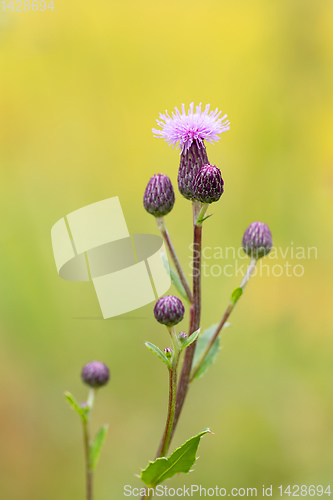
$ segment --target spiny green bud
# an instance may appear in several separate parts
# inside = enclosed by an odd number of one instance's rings
[[[171,359],[173,351],[172,350],[170,347],[168,347],[164,349],[164,353],[167,358],[170,359]]]
[[[178,339],[182,342],[184,342],[187,338],[187,334],[184,332],[180,332],[178,336]]]

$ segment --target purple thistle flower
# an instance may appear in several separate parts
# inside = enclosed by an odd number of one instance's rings
[[[244,234],[242,242],[242,246],[244,250],[250,257],[258,259],[268,254],[272,247],[272,236],[270,230],[266,224],[257,221],[250,224],[250,225],[246,230]]]
[[[161,217],[167,215],[172,209],[174,205],[175,201],[175,196],[173,188],[171,181],[168,176],[161,174],[155,174],[149,181],[146,187],[143,200],[144,207],[147,212],[157,217]]]
[[[201,103],[194,109],[194,103],[191,103],[187,114],[183,103],[180,112],[176,106],[174,111],[170,116],[166,110],[164,114],[160,113],[157,123],[163,130],[151,129],[156,137],[162,137],[167,141],[169,145],[180,147],[181,152],[188,151],[194,141],[200,149],[204,144],[204,140],[211,143],[218,140],[221,133],[230,129],[230,123],[227,119],[227,115],[220,117],[221,113],[217,108],[213,111],[209,111],[211,105],[207,104],[203,112],[201,109]]]
[[[201,167],[195,179],[193,186],[193,192],[195,199],[203,203],[210,203],[215,202],[219,200],[224,190],[223,188],[224,182],[221,175],[221,171],[215,166],[208,164]]]
[[[110,377],[109,369],[104,363],[96,361],[92,361],[85,365],[82,370],[81,375],[83,382],[91,387],[95,388],[99,388],[107,383]]]
[[[211,143],[219,140],[221,133],[230,129],[230,123],[227,119],[227,115],[220,117],[221,113],[217,108],[215,111],[209,111],[211,105],[207,104],[203,112],[201,109],[201,103],[194,109],[194,103],[191,103],[187,114],[183,103],[180,112],[176,106],[170,117],[167,111],[159,116],[157,122],[162,130],[153,129],[154,137],[163,137],[170,145],[179,147],[181,151],[180,163],[178,177],[178,185],[180,193],[187,199],[192,200],[196,199],[193,193],[193,184],[200,168],[204,165],[209,163],[204,142],[205,140]]]
[[[180,299],[174,296],[170,296],[161,297],[156,303],[154,309],[154,315],[156,320],[160,323],[165,325],[169,327],[173,326],[179,323],[183,319],[185,311],[184,307]]]

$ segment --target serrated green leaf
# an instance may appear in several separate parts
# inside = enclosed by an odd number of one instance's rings
[[[231,301],[233,304],[237,304],[236,303],[239,299],[243,293],[243,289],[240,287],[238,287],[234,289],[231,295]]]
[[[199,327],[199,329],[192,333],[192,335],[186,339],[181,343],[181,350],[185,349],[187,347],[194,342],[197,338],[199,334],[201,329]]]
[[[98,462],[102,447],[104,443],[108,428],[107,424],[101,427],[97,432],[91,445],[90,452],[90,461],[91,469],[94,470]]]
[[[185,300],[189,301],[188,297],[179,277],[177,273],[170,265],[167,257],[163,251],[161,254],[164,266],[169,275],[172,282],[179,293]]]
[[[197,435],[191,438],[178,448],[167,458],[164,457],[156,459],[154,462],[150,462],[146,469],[142,471],[141,476],[142,481],[148,486],[153,488],[164,481],[170,478],[179,472],[188,473],[196,460],[196,454],[201,437],[205,434],[212,432],[208,429],[206,429]]]
[[[71,407],[73,409],[79,414],[82,419],[86,420],[87,416],[87,413],[85,409],[81,407],[81,406],[71,393],[70,393],[66,391],[64,394],[66,398],[67,401]]]
[[[166,364],[168,368],[171,368],[171,364],[167,357],[164,354],[158,347],[153,344],[149,342],[147,342],[143,345],[146,345],[148,349],[157,355],[159,359],[160,359]]]

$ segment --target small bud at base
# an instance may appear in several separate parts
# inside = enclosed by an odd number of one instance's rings
[[[184,332],[180,332],[178,336],[178,339],[182,342],[186,340],[187,338],[187,334]]]
[[[169,359],[172,357],[172,353],[173,353],[172,349],[169,347],[167,348],[165,348],[164,351],[165,356]]]

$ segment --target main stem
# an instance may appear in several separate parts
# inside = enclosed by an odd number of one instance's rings
[[[200,327],[201,301],[201,254],[202,232],[202,224],[197,222],[199,212],[201,207],[197,202],[193,202],[193,222],[194,226],[193,235],[193,302],[190,311],[190,321],[189,336]],[[189,379],[193,361],[196,345],[196,340],[186,349],[176,397],[176,405],[173,426],[171,434],[170,441],[177,425],[179,417],[185,401],[189,386]]]
[[[193,298],[192,297],[192,293],[189,286],[186,278],[181,266],[175,250],[168,232],[164,221],[163,217],[158,217],[160,218],[156,218],[157,224],[166,244],[178,274],[187,296],[190,303],[192,303]]]
[[[237,302],[230,302],[221,320],[216,329],[214,334],[210,340],[200,358],[193,369],[190,375],[190,383],[194,378],[195,376],[213,345],[220,332],[227,321]],[[256,264],[258,259],[252,258],[246,272],[240,285],[243,291],[255,269]]]

